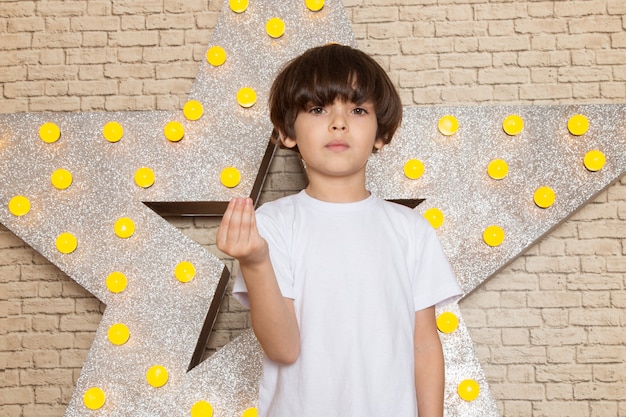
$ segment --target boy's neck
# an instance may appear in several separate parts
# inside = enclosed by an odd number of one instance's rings
[[[365,187],[364,183],[359,186],[356,186],[340,182],[334,183],[325,183],[323,186],[310,182],[305,191],[309,196],[318,200],[333,203],[349,203],[361,201],[369,197],[370,193]]]

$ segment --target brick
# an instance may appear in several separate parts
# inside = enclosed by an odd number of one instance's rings
[[[536,366],[535,375],[537,382],[542,382],[551,383],[555,382],[566,383],[575,383],[592,381],[593,378],[592,365],[573,365],[560,365]]]
[[[371,23],[390,22],[394,22],[398,20],[398,9],[394,7],[368,7],[366,8],[359,8],[354,11],[352,19],[352,22],[357,24],[362,23]]]
[[[524,18],[515,20],[515,32],[525,34],[539,34],[543,35],[547,34],[568,33],[568,21],[561,19],[525,19]]]
[[[557,43],[557,49],[599,49],[610,48],[610,36],[603,34],[575,34],[573,35],[557,35],[556,41]]]
[[[141,31],[136,31],[112,32],[110,35],[110,46],[115,47],[147,46],[154,46],[158,45],[158,33],[155,31]]]
[[[555,308],[580,307],[582,303],[581,294],[570,292],[547,291],[543,291],[540,293],[532,293],[528,295],[528,306],[538,308],[546,307],[551,308]]]
[[[575,310],[570,312],[570,325],[587,326],[618,326],[620,322],[620,312],[612,309],[586,309],[582,310]]]
[[[7,30],[9,33],[28,32],[39,32],[44,30],[44,20],[40,17],[23,17],[21,18],[12,18],[8,20],[8,25]]]
[[[34,396],[32,389],[28,387],[16,387],[14,388],[6,388],[0,389],[0,404],[4,405],[15,404],[28,404],[33,402]]]
[[[579,346],[577,349],[577,359],[578,363],[614,363],[623,364],[626,357],[626,349],[622,346],[609,347],[605,346]]]
[[[540,311],[533,309],[523,309],[495,308],[487,310],[487,324],[491,326],[504,327],[534,327],[541,326],[543,321],[542,322]]]
[[[551,417],[561,415],[571,417],[590,417],[586,407],[581,407],[581,405],[574,403],[556,401],[547,403],[540,402],[533,403],[532,417]]]
[[[482,37],[487,35],[488,31],[488,26],[487,22],[468,22],[465,21],[461,22],[436,22],[435,27],[435,34],[439,37],[449,37],[453,36],[466,37]]]
[[[576,384],[574,387],[574,398],[578,400],[597,400],[601,399],[606,400],[623,400],[623,385],[619,384],[611,384],[592,382],[586,382],[584,383]]]
[[[120,0],[113,3],[113,14],[120,15],[131,14],[129,15],[160,13],[163,11],[163,0],[143,0],[139,2],[135,0]]]
[[[528,70],[523,68],[504,68],[500,69],[480,69],[478,72],[478,80],[480,84],[520,84],[529,82],[530,74]]]
[[[118,16],[82,16],[70,19],[70,27],[72,31],[82,32],[85,31],[95,31],[112,32],[120,30],[120,20]]]
[[[146,28],[150,30],[153,29],[169,30],[174,29],[189,29],[194,27],[194,19],[192,15],[178,15],[158,14],[154,14],[156,15],[151,15],[146,18]]]
[[[568,21],[569,33],[574,34],[585,33],[622,32],[622,21],[620,17],[591,16],[578,19],[571,19]]]
[[[520,98],[524,100],[547,100],[562,99],[571,97],[571,86],[567,85],[551,85],[529,85],[520,86]]]
[[[585,331],[583,328],[575,327],[560,328],[562,329],[554,328],[548,328],[530,329],[530,344],[537,345],[548,346],[553,345],[555,340],[558,340],[559,345],[578,345],[587,341],[587,336]]]
[[[31,35],[27,33],[11,34],[0,33],[0,51],[15,50],[20,49],[27,48],[31,47]]]
[[[517,36],[486,37],[478,37],[479,47],[479,51],[493,52],[504,51],[524,51],[530,49],[530,38],[527,36],[522,36],[517,35]]]
[[[508,383],[504,384],[490,384],[490,388],[493,395],[501,400],[518,400],[539,401],[544,398],[544,386],[538,383],[532,384],[517,384]],[[549,417],[551,417],[560,414],[555,414]]]

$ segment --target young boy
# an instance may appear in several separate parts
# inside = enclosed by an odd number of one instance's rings
[[[233,290],[236,297],[250,308],[253,329],[265,353],[264,370],[260,386],[258,410],[261,417],[416,417],[443,416],[444,367],[442,349],[436,327],[435,305],[462,294],[433,230],[419,214],[408,208],[372,196],[365,187],[365,166],[370,155],[389,143],[402,118],[402,106],[397,93],[383,69],[370,57],[354,48],[333,44],[311,49],[288,64],[273,83],[269,102],[275,137],[282,146],[299,151],[310,183],[301,193],[265,204],[255,213],[250,199],[232,199],[217,233],[217,248],[238,260],[241,269]]]

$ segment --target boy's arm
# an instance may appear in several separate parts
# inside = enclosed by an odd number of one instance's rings
[[[243,277],[247,287],[250,304],[252,327],[265,353],[271,360],[286,364],[292,363],[298,358],[300,347],[300,337],[294,309],[293,300],[285,298],[281,294],[269,256],[269,249],[266,241],[260,236],[256,227],[256,219],[253,205],[251,199],[236,199],[231,200],[218,230],[216,242],[219,249],[226,254],[238,260]]]
[[[416,395],[418,407],[418,416],[423,417],[443,417],[444,387],[444,360],[442,348],[436,325],[435,307],[433,306],[416,312],[415,317],[414,346]]]

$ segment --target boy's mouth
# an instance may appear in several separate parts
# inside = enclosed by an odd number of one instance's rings
[[[334,140],[332,141],[326,145],[326,148],[334,152],[340,152],[345,150],[349,148],[349,146],[345,141],[339,140]]]

